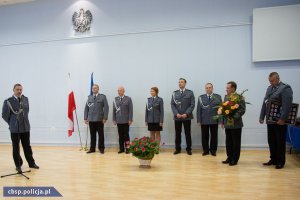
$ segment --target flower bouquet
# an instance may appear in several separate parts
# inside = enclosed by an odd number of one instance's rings
[[[229,96],[227,96],[228,100],[223,102],[222,102],[220,106],[218,106],[217,115],[213,117],[215,120],[219,120],[226,119],[228,127],[229,126],[234,126],[234,120],[236,115],[239,111],[240,110],[240,106],[244,104],[250,104],[249,102],[245,102],[245,98],[243,96],[244,93],[249,90],[245,90],[240,94],[234,93]]]
[[[138,158],[140,162],[140,167],[142,167],[149,168],[150,166],[151,160],[153,159],[154,155],[158,153],[159,151],[159,145],[157,141],[152,139],[149,137],[143,136],[145,137],[139,138],[135,138],[129,145],[129,152],[133,154],[132,155]]]

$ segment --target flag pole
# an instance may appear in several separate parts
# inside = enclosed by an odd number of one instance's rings
[[[87,124],[86,133],[86,135],[85,148],[84,148],[87,152],[88,147],[87,146],[89,130],[89,125]],[[90,95],[92,95],[92,91],[93,81],[93,71],[91,74],[91,80],[90,91]]]
[[[80,143],[80,147],[81,145],[80,151],[83,149],[81,136],[80,131],[78,120],[77,111],[76,107],[75,109],[75,114],[77,125],[79,135]],[[71,81],[71,77],[69,72],[68,74],[70,82]]]
[[[81,145],[80,151],[83,150],[82,142],[80,130],[79,125],[77,113],[76,109],[75,108],[75,113],[77,125],[79,135],[80,143],[80,147]]]
[[[87,124],[86,133],[86,138],[85,149],[84,147],[85,151],[87,151],[88,147],[87,148],[88,135],[89,128]]]

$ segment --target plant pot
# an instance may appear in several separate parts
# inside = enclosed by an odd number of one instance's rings
[[[140,166],[138,167],[143,168],[151,168],[150,164],[151,164],[152,159],[140,159],[139,157],[139,160]]]

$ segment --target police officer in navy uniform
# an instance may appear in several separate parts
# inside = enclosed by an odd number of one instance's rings
[[[163,99],[157,95],[159,91],[157,87],[152,87],[150,92],[152,96],[147,99],[145,114],[145,122],[148,127],[148,131],[150,131],[150,135],[151,139],[156,140],[160,145],[161,139],[160,132],[161,132],[163,128],[164,116],[164,106]]]
[[[174,91],[171,98],[171,106],[174,118],[175,126],[175,130],[176,134],[175,139],[175,150],[174,155],[181,153],[181,139],[182,125],[184,126],[184,130],[186,138],[186,146],[187,144],[186,150],[188,155],[192,155],[192,151],[191,126],[191,121],[193,118],[193,112],[195,105],[195,99],[193,91],[190,90],[185,88],[186,84],[186,80],[184,78],[180,78],[179,81],[179,90]]]
[[[22,173],[21,167],[23,163],[23,161],[20,155],[20,149],[19,144],[21,140],[25,157],[28,163],[30,168],[39,169],[39,166],[36,165],[33,155],[32,149],[30,143],[30,125],[28,117],[29,111],[29,102],[27,97],[22,94],[23,88],[21,84],[15,84],[13,89],[14,95],[6,100],[4,102],[2,110],[2,118],[8,123],[11,134],[11,138],[13,147],[13,157],[17,172]]]
[[[119,149],[118,153],[120,154],[125,152],[125,148],[126,150],[126,154],[129,154],[129,147],[128,147],[130,140],[129,132],[129,128],[133,121],[133,105],[131,97],[125,95],[125,89],[123,86],[119,86],[118,89],[118,96],[114,98],[113,105],[113,121],[114,125],[117,125],[119,138]]]
[[[95,152],[96,142],[96,134],[98,131],[98,147],[101,154],[104,154],[105,145],[104,142],[104,125],[106,122],[108,118],[109,106],[105,95],[99,93],[99,85],[95,84],[92,87],[92,95],[88,96],[88,99],[85,107],[84,114],[84,119],[86,124],[89,124],[91,139],[90,150],[86,153],[93,153]]]
[[[218,107],[222,102],[221,96],[215,93],[213,93],[213,87],[212,83],[207,83],[205,86],[206,94],[200,95],[198,99],[197,110],[197,123],[201,126],[202,144],[203,151],[202,155],[205,156],[209,154],[210,151],[211,155],[216,156],[217,147],[218,143],[218,125],[219,121],[212,118],[217,115],[217,111]]]
[[[282,108],[280,118],[277,122],[273,122],[267,121],[268,142],[269,146],[270,154],[270,160],[262,164],[267,166],[274,165],[276,169],[281,169],[284,167],[286,159],[285,160],[286,142],[286,132],[287,126],[285,122],[288,118],[290,110],[292,105],[293,97],[293,92],[291,86],[280,81],[279,73],[275,72],[269,73],[269,79],[270,85],[267,89],[262,106],[259,121],[262,125],[266,115],[269,113],[268,106],[271,102],[276,102],[280,104]]]

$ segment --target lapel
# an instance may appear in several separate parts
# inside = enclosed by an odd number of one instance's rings
[[[95,97],[97,98],[94,98],[94,94],[93,93],[90,97],[92,102],[95,103],[97,100],[99,95],[97,96]]]
[[[123,103],[125,99],[125,95],[122,100],[121,102],[121,98],[122,97],[118,96],[116,98],[116,103],[117,107],[120,107]]]
[[[202,101],[202,103],[207,104],[209,104],[208,98],[206,93],[205,95],[200,96],[200,97]]]
[[[148,105],[149,107],[153,107],[154,103],[157,101],[157,97],[153,99],[153,100],[152,102],[152,97],[148,98]]]
[[[186,88],[185,90],[182,95],[180,90],[178,90],[179,96],[180,97],[177,99],[182,99],[185,95],[186,97],[187,92]]]
[[[202,101],[203,105],[210,105],[212,101],[213,100],[209,101],[207,94],[203,95],[201,96],[203,97],[200,97]],[[211,98],[212,100],[212,97]]]
[[[11,103],[14,109],[19,109],[20,107],[20,105],[17,99],[13,96],[12,95],[12,99]]]
[[[123,105],[126,101],[127,103],[128,98],[127,100],[127,96],[124,95],[123,100],[122,98],[122,103]]]
[[[158,101],[158,97],[154,98],[154,99],[152,103],[152,105],[156,105],[154,104]]]
[[[210,103],[211,104],[214,100],[215,102],[215,96],[216,95],[212,94],[210,100],[209,104]]]

